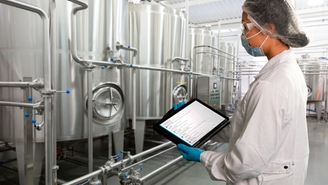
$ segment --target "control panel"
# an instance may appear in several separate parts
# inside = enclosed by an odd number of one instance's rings
[[[215,109],[218,110],[220,109],[220,78],[204,77],[199,77],[197,78],[196,93],[196,97],[201,100],[205,103],[209,105]]]

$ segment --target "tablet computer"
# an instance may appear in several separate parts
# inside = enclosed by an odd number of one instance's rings
[[[202,145],[226,126],[229,124],[229,118],[198,99],[193,99],[181,107],[177,110],[167,115],[161,120],[157,122],[153,125],[154,130],[162,135],[176,144],[182,143],[192,147],[199,147]]]

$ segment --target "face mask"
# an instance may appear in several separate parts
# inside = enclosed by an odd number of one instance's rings
[[[241,37],[241,41],[243,46],[247,52],[249,54],[255,57],[261,56],[265,56],[264,52],[262,48],[263,44],[265,43],[268,38],[268,35],[266,38],[263,42],[260,47],[258,47],[254,48],[249,45],[248,40],[249,39],[254,37],[260,34],[261,32],[261,31],[256,34],[248,38],[244,35],[242,33]]]

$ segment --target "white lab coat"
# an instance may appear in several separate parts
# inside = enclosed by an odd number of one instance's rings
[[[228,185],[300,185],[304,184],[307,171],[309,151],[306,115],[307,87],[305,83],[304,77],[296,61],[292,50],[287,50],[274,57],[269,61],[255,78],[248,91],[238,106],[231,121],[230,138],[228,152],[220,152],[206,151],[201,154],[201,162],[205,167],[213,180],[221,180],[226,181]]]

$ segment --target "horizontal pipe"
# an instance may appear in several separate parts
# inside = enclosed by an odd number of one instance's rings
[[[132,167],[144,162],[154,158],[155,157],[160,155],[173,149],[177,147],[175,146],[173,146],[165,150],[155,154],[156,155],[153,155],[147,158],[137,162],[138,163],[135,163],[129,166],[122,169],[120,170],[123,171],[124,171],[130,168],[132,168]]]
[[[41,105],[37,103],[38,104],[28,103],[14,102],[0,101],[0,106],[6,106],[21,107],[32,108],[36,109],[37,108],[43,108],[43,105]]]
[[[43,83],[41,82],[0,82],[0,87],[25,87],[40,88],[44,87]]]
[[[174,143],[170,142],[167,142],[165,143],[160,145],[152,148],[150,149],[135,155],[134,155],[132,159],[135,159],[141,157],[145,155],[147,155],[158,150],[171,145]]]
[[[139,179],[139,183],[143,184],[144,181],[163,171],[167,168],[171,166],[172,165],[176,164],[178,162],[183,159],[183,156],[181,156],[177,158],[164,165],[148,174],[143,177]]]
[[[172,59],[172,62],[181,61],[179,60],[183,61],[187,61],[186,62],[191,60],[188,58],[176,57]]]
[[[117,50],[123,49],[122,50],[132,51],[133,53],[133,57],[136,57],[138,53],[138,49],[130,46],[124,46],[121,44],[117,44],[116,47]]]
[[[123,164],[130,161],[143,156],[168,146],[174,144],[171,142],[167,142],[165,143],[160,145],[145,151],[130,157],[130,158],[125,159],[121,161],[117,162],[110,166],[111,169],[118,167],[119,167]],[[68,182],[67,182],[62,185],[72,185],[77,184],[81,182],[83,182],[89,179],[102,174],[105,172],[101,169],[100,169],[88,174],[87,174],[83,176]]]
[[[241,61],[245,61],[235,56],[220,49],[209,45],[199,45],[197,46],[196,46],[193,48],[194,50],[198,48],[203,48],[204,47],[213,49],[225,54],[226,54],[233,57],[234,58],[235,58]]]
[[[85,181],[99,175],[103,173],[103,170],[100,169],[95,171],[91,173],[90,173],[78,178],[68,182],[67,182],[62,185],[74,185]]]
[[[216,75],[203,74],[199,73],[192,72],[177,70],[170,69],[155,67],[144,66],[138,65],[129,64],[121,63],[113,63],[101,61],[89,60],[83,60],[86,62],[91,63],[95,65],[102,66],[111,66],[122,67],[138,69],[149,70],[156,71],[171,72],[183,74],[188,74],[201,76],[214,77],[219,77]]]

